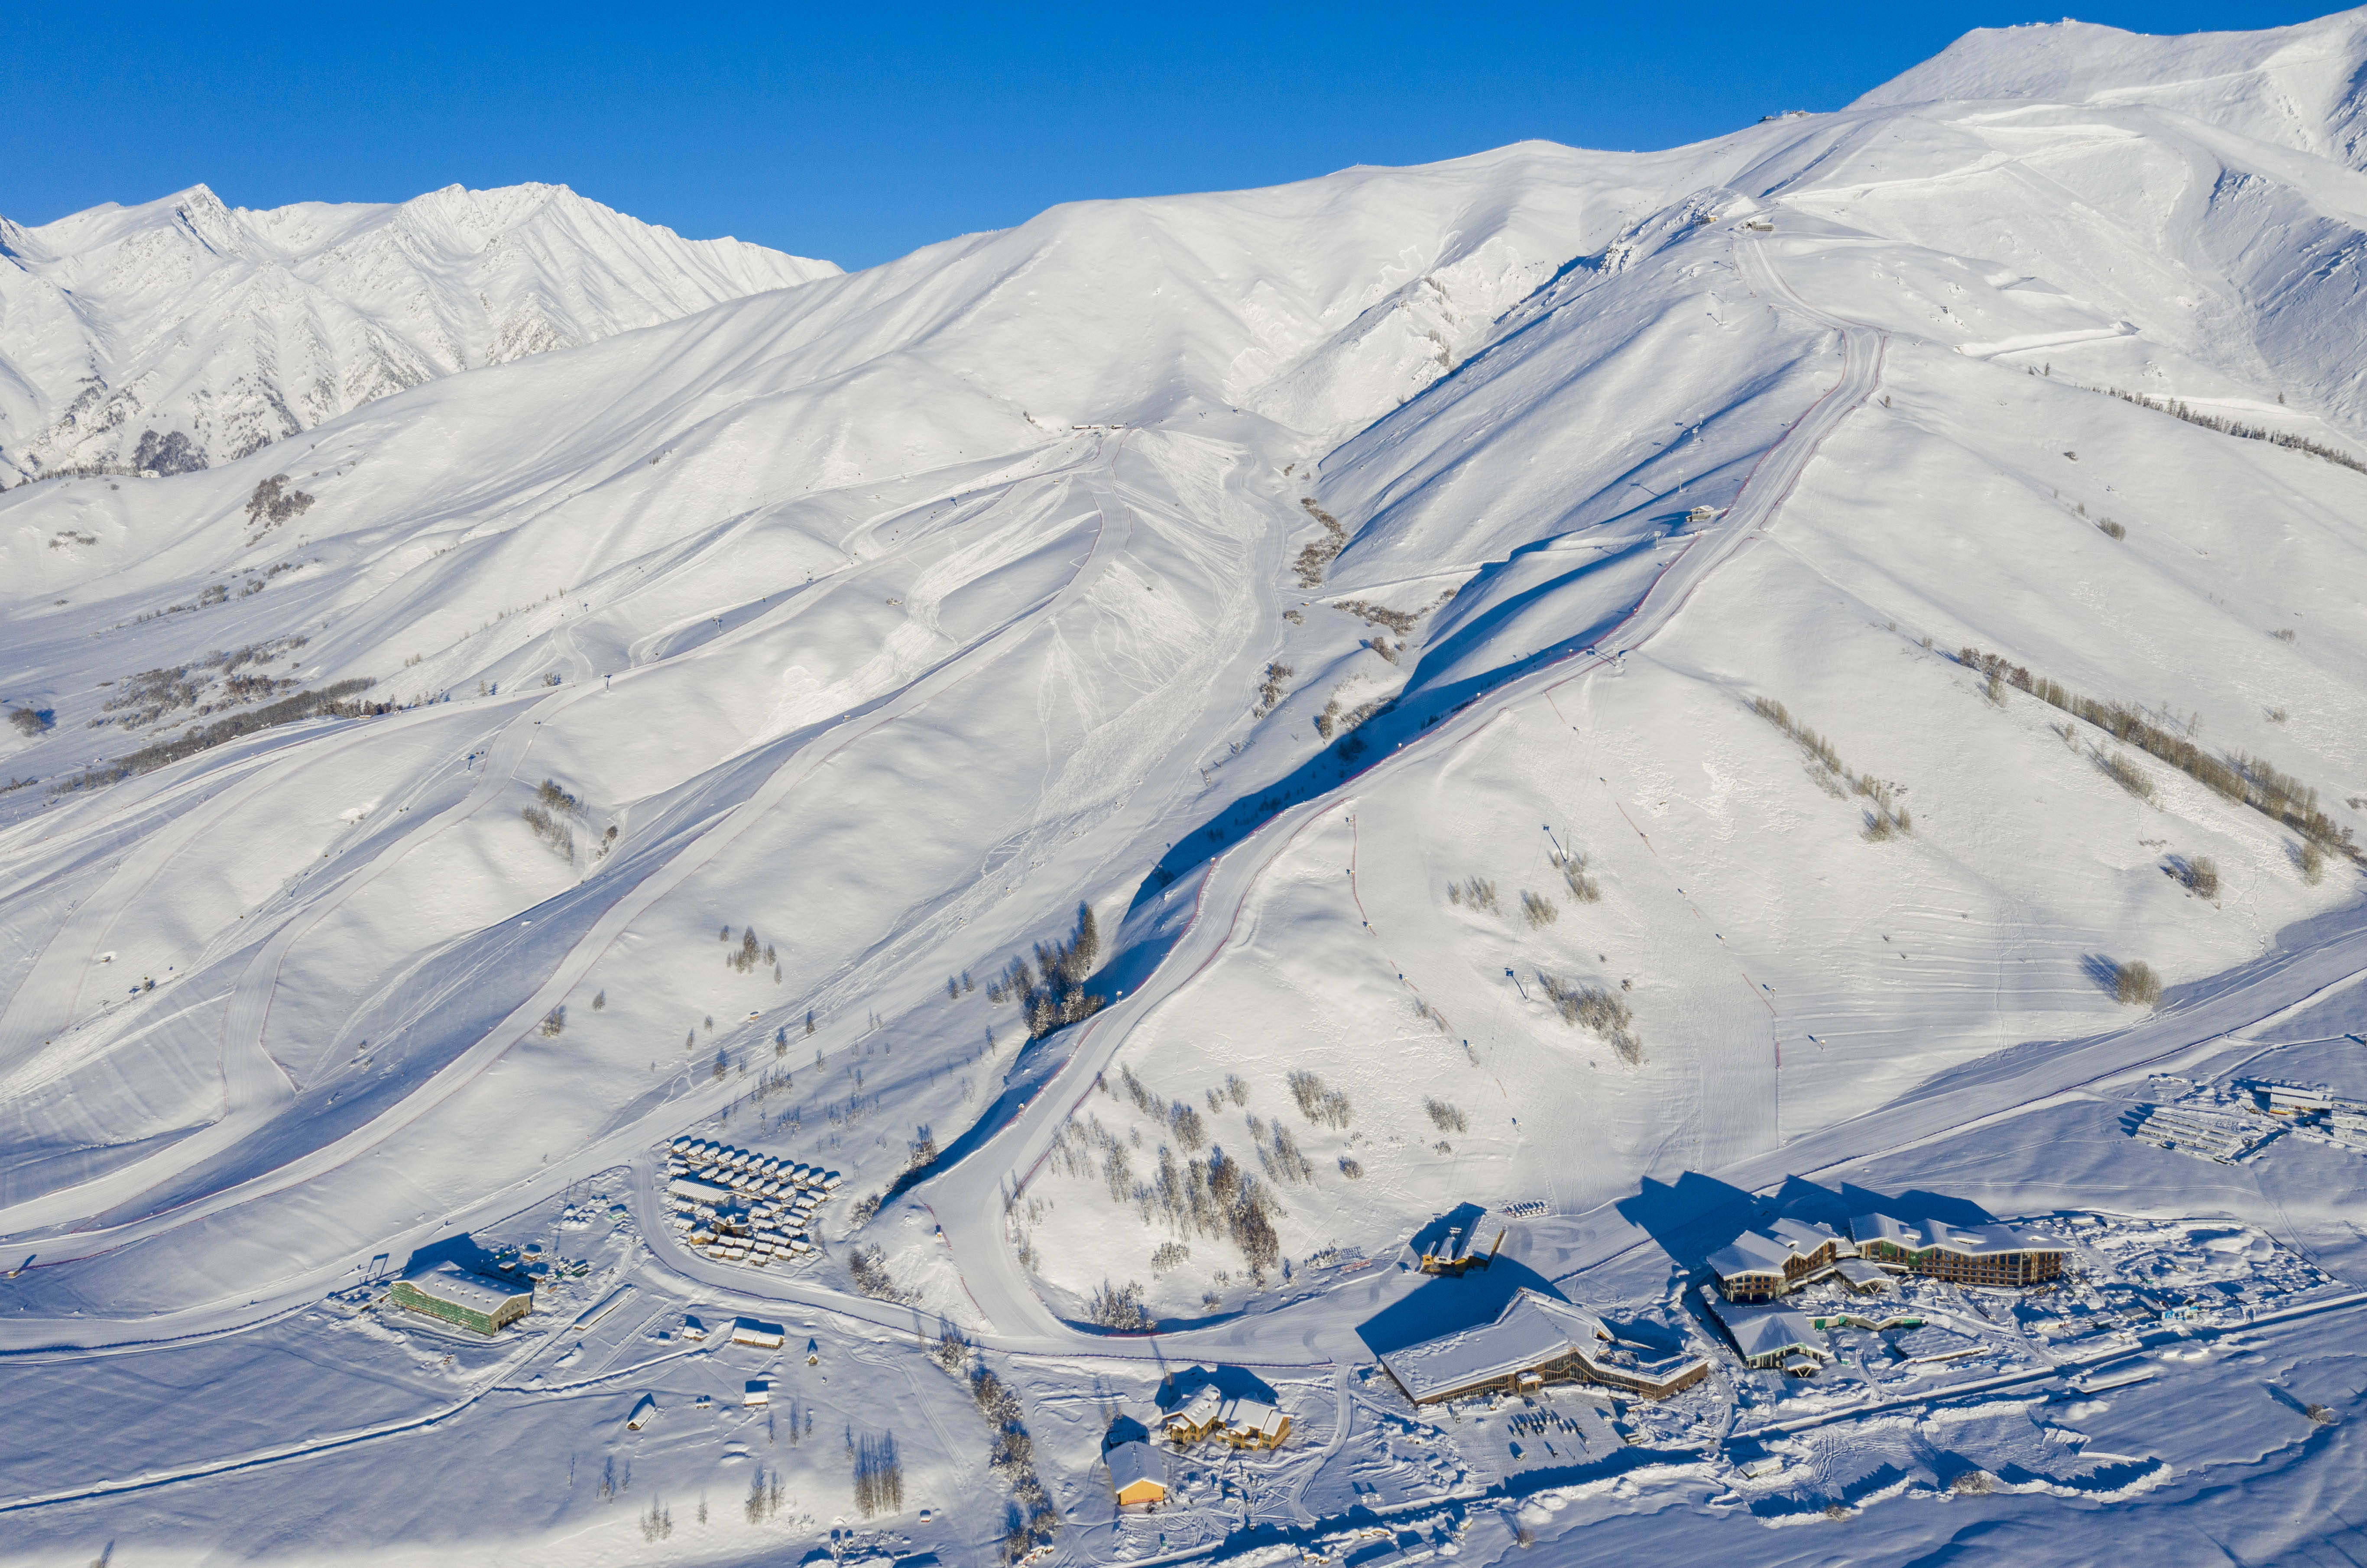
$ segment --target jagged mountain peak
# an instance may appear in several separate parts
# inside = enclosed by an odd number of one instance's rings
[[[270,209],[232,208],[202,183],[142,204],[107,204],[41,225],[0,227],[10,267],[0,279],[0,455],[19,474],[119,467],[169,446],[185,468],[242,456],[383,395],[446,375],[670,321],[736,298],[836,275],[836,266],[730,239],[695,241],[628,217],[562,185],[528,184],[476,191],[456,184],[399,203],[301,203]]]

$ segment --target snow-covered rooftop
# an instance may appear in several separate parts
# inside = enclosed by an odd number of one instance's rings
[[[1523,1287],[1492,1323],[1458,1330],[1383,1354],[1381,1363],[1417,1403],[1509,1378],[1567,1356],[1580,1344],[1609,1337],[1597,1318],[1573,1304]]]
[[[1113,1488],[1122,1495],[1138,1483],[1149,1483],[1163,1490],[1167,1483],[1165,1461],[1156,1449],[1147,1442],[1134,1440],[1111,1447],[1104,1455]]]
[[[531,1296],[531,1285],[495,1280],[447,1260],[404,1276],[405,1281],[424,1293],[490,1315],[518,1298]]]
[[[1850,1222],[1851,1235],[1861,1247],[1883,1241],[1915,1253],[1938,1247],[1975,1257],[2021,1251],[2062,1251],[2061,1244],[2041,1235],[1994,1223],[1960,1226],[1932,1220],[1908,1223],[1879,1213],[1857,1216]]]
[[[1795,1348],[1822,1353],[1828,1341],[1803,1313],[1783,1305],[1738,1305],[1708,1294],[1704,1298],[1710,1311],[1726,1329],[1745,1359],[1755,1362]]]

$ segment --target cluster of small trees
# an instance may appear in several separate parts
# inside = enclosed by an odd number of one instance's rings
[[[1498,908],[1498,892],[1494,882],[1474,875],[1459,883],[1449,885],[1450,904],[1492,912]]]
[[[538,788],[535,801],[521,809],[521,817],[550,851],[572,863],[575,844],[571,818],[581,818],[581,801],[548,776]]]
[[[2151,777],[2122,753],[2115,752],[2109,755],[2098,752],[2096,761],[2098,768],[2131,795],[2142,800],[2151,800],[2156,791]]]
[[[878,1438],[864,1437],[855,1441],[854,1458],[854,1491],[855,1506],[866,1518],[880,1513],[900,1513],[903,1501],[903,1478],[900,1459],[893,1434],[884,1434]]]
[[[737,949],[726,955],[727,965],[739,973],[748,974],[761,964],[774,965],[778,979],[778,965],[776,951],[770,943],[761,944],[752,926],[743,929],[741,942]],[[731,929],[727,926],[721,930],[721,940],[728,943]]]
[[[1344,548],[1348,539],[1347,532],[1343,525],[1308,497],[1301,500],[1302,508],[1326,531],[1324,538],[1305,547],[1294,562],[1294,569],[1301,585],[1308,588],[1319,587],[1330,564]]]
[[[1277,1120],[1271,1127],[1271,1145],[1261,1142],[1257,1146],[1261,1163],[1270,1177],[1286,1183],[1295,1184],[1311,1180],[1315,1168],[1298,1147],[1291,1132]]]
[[[1014,1562],[1057,1537],[1059,1527],[1059,1515],[1033,1464],[1033,1443],[1024,1421],[1024,1412],[1014,1393],[981,1361],[969,1378],[972,1399],[993,1434],[990,1455],[990,1472],[1013,1486],[1014,1497],[1007,1513],[1003,1546],[1006,1561]],[[956,1371],[962,1363],[957,1359],[947,1370]]]
[[[870,1298],[896,1302],[908,1302],[913,1298],[894,1281],[886,1265],[884,1249],[874,1244],[853,1248],[848,1255],[849,1271],[859,1292]]]
[[[1396,611],[1361,599],[1335,603],[1333,607],[1355,616],[1369,625],[1376,625],[1395,632],[1401,637],[1410,634],[1421,617],[1427,613],[1427,609],[1407,612]]]
[[[776,1516],[786,1499],[785,1483],[779,1472],[769,1472],[760,1466],[752,1476],[751,1488],[742,1504],[746,1519],[751,1526],[761,1523]],[[858,1469],[858,1500],[862,1494]],[[889,1442],[892,1456],[892,1438]]]
[[[1196,1152],[1206,1141],[1206,1125],[1197,1109],[1179,1100],[1171,1106],[1169,1113],[1169,1130],[1177,1142],[1188,1152]]]
[[[289,476],[283,473],[272,476],[258,482],[245,506],[249,525],[267,528],[284,523],[302,513],[313,503],[314,498],[304,492],[288,487]]]
[[[2194,722],[2189,721],[2184,733],[2168,728],[2136,707],[2091,700],[1995,655],[1966,646],[1957,654],[1959,663],[1988,676],[1993,692],[2010,687],[2036,697],[2179,769],[2231,802],[2243,804],[2297,831],[2305,841],[2304,874],[2309,872],[2308,852],[2314,849],[2320,865],[2327,852],[2352,854],[2350,829],[2339,827],[2317,806],[2317,792],[2262,758],[2239,752],[2214,754],[2193,741]]]
[[[2179,879],[2190,891],[2205,899],[2215,899],[2219,892],[2219,874],[2214,861],[2209,857],[2196,857],[2179,863],[2176,871]]]
[[[1571,984],[1540,971],[1538,982],[1567,1025],[1588,1028],[1604,1038],[1622,1060],[1633,1065],[1642,1062],[1643,1050],[1640,1039],[1634,1031],[1632,1011],[1622,997],[1603,987]]]
[[[1784,732],[1800,748],[1809,762],[1811,777],[1832,795],[1845,799],[1850,793],[1869,800],[1863,836],[1868,842],[1881,842],[1914,831],[1909,809],[1897,803],[1897,786],[1867,773],[1853,773],[1841,760],[1831,739],[1795,721],[1782,702],[1762,696],[1754,700],[1753,712]]]
[[[1551,862],[1562,874],[1572,899],[1580,903],[1599,902],[1602,897],[1599,885],[1588,869],[1588,857],[1581,853],[1565,853],[1556,850],[1551,856]]]
[[[2111,387],[2102,389],[2108,395],[2231,436],[2259,441],[2308,455],[2367,474],[2367,463],[2343,451],[2296,434],[2201,412],[2180,400],[2163,400]]]
[[[159,768],[251,733],[324,714],[345,717],[391,711],[387,705],[365,705],[347,701],[375,682],[366,677],[338,681],[314,691],[292,694],[259,707],[238,712],[203,726],[192,726],[178,738],[162,741],[75,774],[52,786],[51,795],[101,787]]]
[[[1142,1286],[1131,1280],[1125,1286],[1114,1286],[1105,1279],[1087,1303],[1087,1317],[1094,1324],[1110,1328],[1127,1331],[1149,1331],[1155,1328],[1155,1321],[1144,1305]]]
[[[1099,1010],[1107,998],[1085,989],[1085,983],[1101,953],[1097,920],[1089,904],[1080,902],[1075,928],[1068,940],[1035,943],[1035,966],[1024,956],[1014,958],[1001,978],[989,986],[990,1001],[1016,1000],[1020,1005],[1031,1039],[1038,1039]]]
[[[1290,665],[1271,661],[1266,667],[1259,689],[1259,700],[1252,711],[1252,717],[1262,718],[1271,713],[1279,704],[1285,694],[1285,684],[1295,672]]]
[[[1371,699],[1352,708],[1343,707],[1342,698],[1337,691],[1313,722],[1319,737],[1326,740],[1355,729],[1393,705],[1395,698],[1384,695]],[[1353,745],[1361,750],[1363,742],[1357,739]]]
[[[1279,1209],[1267,1189],[1238,1161],[1213,1148],[1206,1159],[1195,1157],[1180,1162],[1164,1145],[1158,1152],[1157,1175],[1136,1193],[1146,1224],[1158,1215],[1179,1235],[1206,1235],[1229,1239],[1239,1248],[1254,1279],[1260,1280],[1280,1261],[1279,1240],[1271,1219]]]
[[[1293,1070],[1286,1080],[1291,1092],[1303,1115],[1311,1122],[1319,1122],[1338,1130],[1346,1128],[1353,1116],[1352,1105],[1344,1093],[1329,1089],[1319,1075],[1301,1070]]]

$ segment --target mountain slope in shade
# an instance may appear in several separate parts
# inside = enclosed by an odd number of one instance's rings
[[[135,208],[104,206],[29,229],[0,220],[0,457],[19,475],[98,466],[168,473],[233,459],[385,395],[452,374],[679,318],[729,299],[836,275],[838,267],[729,239],[696,242],[624,216],[560,186],[527,185],[480,192],[452,186],[398,205],[305,203],[262,210],[229,208],[203,185]]]

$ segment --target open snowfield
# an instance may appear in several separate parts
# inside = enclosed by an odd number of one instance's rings
[[[2367,10],[2273,33],[2151,40],[2075,23],[1980,33],[1851,107],[1640,155],[1541,144],[1259,191],[1070,206],[861,272],[647,228],[552,186],[246,214],[198,193],[0,233],[0,1562],[886,1562],[1411,1561],[1421,1555],[1828,1562],[2352,1560],[2367,1500],[2367,1151],[2294,1127],[2227,1164],[2131,1136],[2147,1104],[2238,1104],[2267,1082],[2367,1100]],[[1703,1258],[1776,1213],[1835,1224],[1872,1209],[1955,1223],[2013,1218],[2071,1239],[2074,1284],[2028,1295],[1916,1282],[1919,1329],[1841,1330],[1815,1378],[1747,1370],[1700,1310]],[[1665,1403],[1582,1390],[1415,1408],[1376,1358],[1493,1315],[1524,1284],[1584,1303],[1630,1344],[1708,1359],[1709,1377]],[[1102,1447],[1151,1427],[1195,1368],[1293,1419],[1277,1450],[1172,1450],[1164,1509],[1116,1509]],[[447,1258],[533,1283],[533,1314],[489,1340],[391,1304],[397,1275]],[[1463,1203],[1510,1217],[1487,1272],[1426,1280],[1405,1245]],[[737,1174],[805,1248],[769,1257],[680,1192]],[[737,1317],[779,1325],[778,1347],[731,1343]]]

